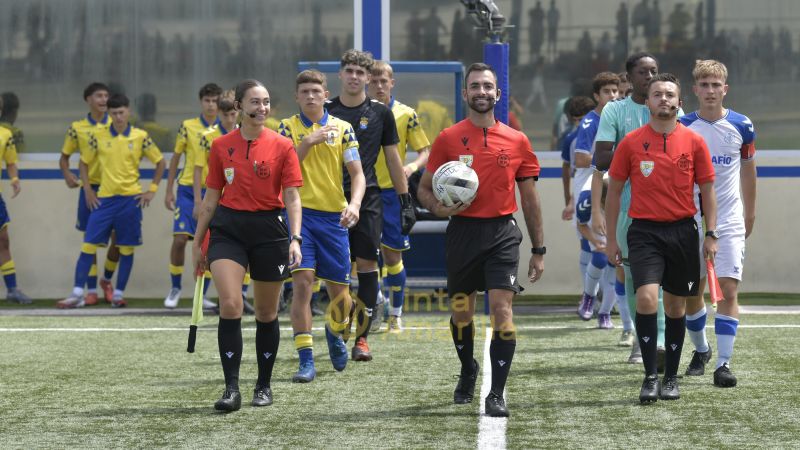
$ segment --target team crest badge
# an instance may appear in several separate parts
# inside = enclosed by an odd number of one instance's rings
[[[654,161],[641,161],[640,164],[640,170],[642,174],[646,177],[649,177],[652,172],[653,172],[655,163]]]
[[[234,169],[233,167],[229,167],[224,169],[224,172],[225,178],[228,184],[232,184],[232,183],[234,179]]]
[[[255,174],[260,178],[264,179],[270,176],[271,171],[269,164],[265,161],[260,161],[262,162],[255,161],[253,166]]]
[[[725,143],[726,144],[730,145],[734,143],[735,137],[734,133],[731,131],[729,131],[723,139]]]
[[[510,158],[508,155],[504,154],[500,154],[497,158],[497,162],[498,166],[503,168],[507,167],[510,163]]]
[[[132,142],[129,142],[128,146],[129,150],[133,150],[134,145],[133,144]]]
[[[459,161],[465,164],[470,167],[472,167],[471,166],[473,162],[473,155],[459,155]]]
[[[687,154],[682,154],[677,163],[678,168],[682,171],[686,171],[690,170],[692,165],[691,162],[688,157]]]
[[[368,123],[369,121],[367,117],[361,117],[359,127],[362,130],[366,130],[368,125]]]

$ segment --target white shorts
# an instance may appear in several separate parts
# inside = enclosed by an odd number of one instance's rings
[[[718,249],[715,257],[714,266],[716,272],[717,278],[731,278],[742,281],[743,266],[745,255],[745,239],[744,234],[732,233],[721,234],[717,242]],[[703,259],[702,248],[702,244],[705,237],[701,228],[700,244],[701,270],[700,274],[702,278],[707,276],[706,265]]]

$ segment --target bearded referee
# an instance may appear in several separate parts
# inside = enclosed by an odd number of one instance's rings
[[[677,121],[680,98],[680,84],[674,75],[662,72],[650,80],[646,102],[651,114],[651,122],[627,134],[614,153],[609,172],[610,179],[606,204],[609,229],[606,252],[609,259],[620,266],[622,259],[616,233],[623,184],[629,179],[631,188],[631,204],[629,212],[632,222],[627,233],[628,253],[636,298],[635,324],[646,375],[639,396],[641,403],[679,399],[677,372],[685,335],[686,318],[685,313],[687,297],[697,295],[700,276],[700,263],[698,227],[694,217],[697,210],[693,199],[695,183],[700,189],[707,232],[703,247],[703,256],[713,260],[717,250],[715,229],[717,213],[715,192],[713,188],[715,175],[708,148],[702,137]],[[656,358],[658,287],[663,286],[663,302],[666,319],[665,338],[666,349],[664,379],[659,389]]]
[[[529,280],[534,283],[542,276],[544,248],[540,202],[535,183],[541,170],[527,136],[494,119],[494,107],[500,94],[496,74],[490,65],[474,62],[466,71],[463,96],[469,106],[468,118],[442,131],[433,144],[426,171],[421,180],[418,196],[423,205],[439,217],[452,217],[446,232],[446,263],[448,292],[452,301],[451,332],[461,365],[461,371],[454,395],[454,403],[463,404],[472,402],[479,365],[473,357],[475,328],[473,321],[477,291],[488,291],[493,332],[490,348],[492,371],[491,390],[485,400],[485,414],[494,417],[509,417],[503,394],[516,346],[516,336],[512,316],[512,299],[520,290],[517,278],[522,234],[512,216],[517,209],[514,181],[519,188],[525,222],[533,245],[528,271]],[[477,197],[469,204],[460,202],[448,208],[435,198],[432,191],[432,174],[447,161],[462,161],[474,169],[480,181]]]

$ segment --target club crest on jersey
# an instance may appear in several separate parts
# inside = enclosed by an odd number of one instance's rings
[[[368,125],[369,120],[368,119],[367,117],[361,117],[360,120],[359,124],[359,128],[362,130],[366,130]]]
[[[232,183],[234,179],[234,169],[233,167],[229,167],[224,169],[224,172],[225,178],[228,184],[232,184]]]
[[[271,172],[269,164],[265,161],[254,161],[254,166],[253,164],[255,174],[260,178],[264,179],[270,176]]]
[[[508,155],[504,154],[500,154],[497,158],[497,162],[498,166],[503,168],[507,167],[510,163],[510,158]]]
[[[732,131],[728,131],[724,138],[723,139],[725,144],[729,144],[727,145],[733,144],[735,137],[734,133]]]
[[[690,170],[692,165],[690,160],[689,159],[687,154],[682,154],[678,160],[677,163],[677,167],[682,171],[686,171]]]
[[[459,155],[459,161],[465,164],[470,167],[472,167],[471,166],[473,162],[473,155]]]
[[[640,170],[642,174],[646,177],[649,177],[651,173],[652,173],[654,169],[655,163],[654,161],[641,161],[640,164]]]
[[[129,142],[128,146],[129,150],[133,150],[134,146],[132,142]]]

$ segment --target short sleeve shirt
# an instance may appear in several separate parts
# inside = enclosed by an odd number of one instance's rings
[[[109,128],[110,124],[107,113],[100,121],[96,121],[91,117],[90,113],[85,118],[78,121],[72,122],[67,131],[61,151],[64,155],[69,156],[76,152],[80,152],[82,160],[84,152],[90,151],[89,140],[93,135]],[[101,171],[98,159],[92,159],[92,163],[88,164],[88,176],[90,184],[97,185],[101,183]]]
[[[401,162],[405,162],[407,147],[417,152],[424,148],[429,147],[430,143],[422,127],[417,113],[410,107],[400,102],[393,98],[389,106],[394,116],[399,137],[398,150]],[[393,188],[392,182],[383,151],[381,148],[380,154],[376,162],[376,173],[378,184],[381,189]]]

